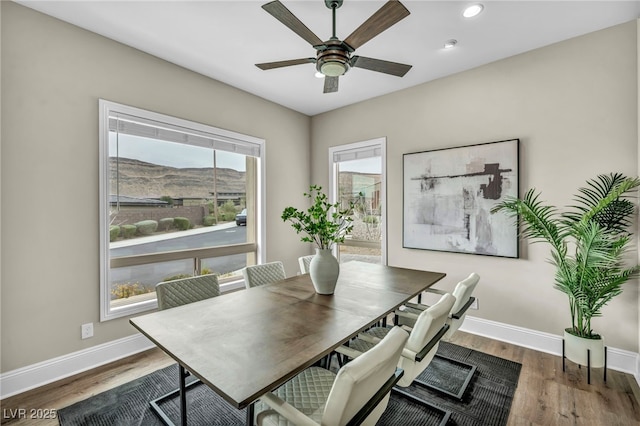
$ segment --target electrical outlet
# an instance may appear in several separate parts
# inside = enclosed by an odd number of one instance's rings
[[[479,308],[478,304],[478,300],[476,297],[474,301],[470,306],[470,309],[478,310]]]
[[[88,323],[86,324],[82,324],[81,327],[81,339],[85,339],[93,337],[93,323]]]

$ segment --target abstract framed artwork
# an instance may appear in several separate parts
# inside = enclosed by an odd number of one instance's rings
[[[403,247],[421,249],[517,258],[519,254],[517,225],[506,215],[491,214],[491,208],[508,196],[518,197],[519,138],[502,141],[429,151],[403,154]]]

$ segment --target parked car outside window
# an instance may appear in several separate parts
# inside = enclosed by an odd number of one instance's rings
[[[245,209],[244,208],[241,212],[236,215],[235,220],[237,226],[245,225],[246,227],[246,216],[247,210]]]

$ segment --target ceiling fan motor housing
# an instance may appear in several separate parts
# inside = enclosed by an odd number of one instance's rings
[[[393,62],[359,56],[352,56],[356,49],[409,15],[409,10],[398,0],[387,0],[387,2],[343,40],[338,39],[336,35],[336,11],[343,5],[343,0],[324,0],[326,7],[332,10],[332,36],[328,41],[324,42],[278,0],[272,0],[261,7],[316,49],[316,58],[305,58],[256,64],[258,68],[265,70],[311,63],[315,63],[317,71],[325,76],[324,83],[324,93],[337,92],[339,76],[343,75],[351,68],[360,68],[401,77],[407,73],[412,66]]]
[[[336,39],[333,39],[325,42],[326,49],[322,49],[318,50],[317,55],[316,67],[318,71],[327,76],[335,77],[345,74],[349,68],[350,54],[341,41]]]

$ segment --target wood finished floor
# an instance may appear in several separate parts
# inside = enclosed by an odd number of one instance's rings
[[[601,368],[593,371],[591,385],[586,384],[586,371],[567,362],[567,371],[563,374],[560,357],[458,331],[453,339],[453,343],[521,363],[522,370],[512,405],[508,425],[586,425],[619,426],[640,425],[640,388],[631,375],[609,370],[604,384]],[[2,425],[58,425],[57,419],[10,419],[12,411],[22,407],[29,414],[31,409],[59,409],[174,363],[171,359],[158,349],[154,349],[40,388],[0,401],[3,414]]]

